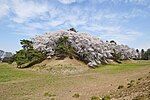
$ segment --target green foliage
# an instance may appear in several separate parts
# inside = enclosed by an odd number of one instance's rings
[[[93,97],[92,95],[91,100],[101,100],[100,97],[94,96]]]
[[[33,43],[33,42],[28,40],[22,39],[24,40],[20,40],[20,44],[21,44],[24,50],[27,50],[34,47],[32,45]]]
[[[18,51],[15,56],[15,62],[17,63],[18,67],[21,65],[22,65],[29,62],[36,61],[40,61],[40,60],[45,58],[43,53],[33,49],[25,50],[21,49],[23,50]]]
[[[57,95],[54,94],[50,94],[49,92],[47,92],[43,94],[45,95],[43,96],[53,97]]]
[[[141,60],[150,60],[150,49],[146,49],[148,50],[146,51],[145,52],[143,48],[141,51]]]
[[[57,43],[57,46],[55,50],[57,56],[61,58],[64,58],[68,56],[71,58],[73,57],[75,53],[74,54],[74,49],[68,41],[68,37],[66,36],[62,36],[64,37],[60,37]]]
[[[22,47],[24,48],[19,51],[17,51],[14,57],[14,61],[16,62],[18,67],[21,67],[21,65],[28,63],[30,64],[25,65],[29,67],[43,60],[44,58],[45,60],[45,54],[41,52],[34,49],[33,50],[32,42],[28,40],[21,40],[21,44],[24,45]]]
[[[105,96],[101,99],[104,100],[111,100],[110,96],[106,95],[108,96]]]
[[[15,61],[17,64],[19,66],[28,62],[29,62],[28,58],[27,57],[27,51],[26,51],[22,49],[22,50],[16,52],[15,57]]]
[[[145,52],[143,48],[141,51],[141,58],[143,61],[145,57],[144,56]]]
[[[71,97],[78,98],[81,96],[77,93],[76,93]]]
[[[144,60],[150,60],[150,49],[146,49],[148,50],[144,53]]]

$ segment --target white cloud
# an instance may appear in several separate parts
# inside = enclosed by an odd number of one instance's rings
[[[139,5],[143,5],[146,6],[150,4],[149,0],[128,0],[128,2],[131,2]]]
[[[43,23],[35,22],[33,23],[27,23],[27,25],[25,26],[27,26],[34,29],[40,29],[45,27],[41,24]]]
[[[94,35],[99,37],[103,40],[114,40],[120,43],[126,44],[130,44],[142,35],[144,33],[138,32],[139,31],[129,29],[121,26],[116,26],[118,25],[114,26],[106,25],[107,26],[93,25],[92,24],[88,26],[83,26],[82,29],[87,30],[85,31],[89,32]]]
[[[61,3],[66,4],[70,4],[76,2],[76,0],[57,0]]]
[[[130,11],[120,12],[113,12],[109,9],[99,9],[95,4],[95,7],[81,6],[62,6],[45,3],[41,3],[33,1],[19,0],[13,0],[12,3],[11,7],[11,11],[16,15],[10,18],[16,23],[22,24],[22,29],[23,31],[24,26],[27,31],[27,26],[31,32],[37,32],[38,29],[47,30],[51,27],[53,28],[56,27],[60,27],[60,25],[64,27],[76,27],[81,28],[93,33],[94,35],[94,32],[100,32],[103,37],[107,37],[119,39],[123,39],[131,40],[130,38],[137,35],[131,34],[133,33],[140,34],[135,31],[124,28],[121,27],[119,23],[128,20],[137,16],[143,16],[146,12],[140,9],[133,9],[133,7]],[[144,0],[112,0],[110,1],[117,2],[133,2],[143,4]],[[60,0],[58,1],[64,4],[70,4],[74,2],[79,2],[84,1],[86,0]],[[35,18],[39,18],[41,20],[46,20],[46,22],[44,21],[39,21],[37,20],[34,22],[31,21],[37,19]],[[109,2],[109,0],[96,0],[100,3],[107,1]],[[86,2],[94,2],[90,0]],[[8,6],[5,7],[8,11]],[[129,35],[129,39],[127,39],[128,37]],[[7,13],[5,14],[4,12],[5,16]]]
[[[13,13],[15,14],[15,18],[14,16],[13,21],[17,22],[18,23],[22,23],[31,18],[33,18],[41,15],[42,17],[42,13],[43,14],[48,11],[48,8],[46,4],[40,4],[36,2],[36,3],[32,1],[15,0],[13,2],[12,8],[14,12]]]
[[[6,4],[2,2],[0,2],[0,19],[7,15],[9,11],[9,6]]]
[[[39,34],[39,33],[36,28],[27,26],[23,26],[25,27],[18,27],[20,28],[14,27],[16,28],[14,32],[12,33],[14,34],[26,36],[30,37],[34,37],[35,35]]]
[[[110,29],[109,30],[109,26],[106,30],[102,31],[101,32],[100,36],[104,39],[113,40],[115,40],[119,42],[120,43],[130,44],[130,43],[134,41],[142,35],[143,34],[137,31],[124,28],[119,28],[121,29],[116,28],[112,29],[114,28]]]
[[[64,23],[63,21],[56,21],[58,20],[50,22],[47,24],[53,27],[59,26],[60,25]]]
[[[112,1],[114,3],[121,3],[119,2],[128,3],[133,3],[133,4],[146,6],[150,3],[149,0],[98,0],[101,1]]]
[[[69,23],[70,25],[75,26],[83,25],[90,21],[92,21],[92,23],[100,23],[105,21],[103,20],[107,20],[107,23],[115,23],[121,21],[125,21],[131,18],[138,16],[142,16],[146,14],[148,15],[148,13],[147,12],[143,13],[143,11],[139,9],[138,10],[134,9],[130,11],[126,12],[122,12],[120,13],[116,12],[112,12],[106,9],[107,10],[96,9],[92,7],[93,8],[86,7],[80,8],[80,6],[78,7],[68,7],[54,6],[50,4],[42,3],[41,4],[37,2],[30,1],[14,0],[13,3],[13,7],[12,5],[13,12],[15,15],[16,16],[12,17],[13,21],[19,23],[24,23],[27,21],[33,20],[37,18],[39,18],[42,20],[46,20],[49,22],[48,25],[55,26],[57,26],[56,27],[65,22],[65,23]],[[79,2],[80,0],[59,0],[59,2],[66,4],[69,4],[75,2]],[[103,2],[108,0],[99,0],[100,3],[100,1]],[[128,1],[128,2],[133,0],[125,0]],[[115,0],[111,0],[116,2],[118,2]],[[81,0],[82,1],[84,1],[85,0]],[[121,1],[123,0],[118,0]],[[87,1],[90,2],[92,1]],[[41,23],[43,23],[42,21]],[[90,12],[92,13],[89,13]]]

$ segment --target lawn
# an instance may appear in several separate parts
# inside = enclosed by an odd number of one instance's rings
[[[111,74],[120,73],[121,72],[132,71],[136,69],[138,69],[142,67],[142,68],[145,67],[150,67],[150,61],[139,60],[137,61],[133,61],[135,62],[129,61],[123,61],[122,64],[116,64],[104,65],[100,66],[97,68],[95,70],[102,73]]]

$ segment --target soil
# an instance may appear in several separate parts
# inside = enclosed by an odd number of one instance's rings
[[[143,77],[141,77],[135,80],[131,80],[124,89],[124,86],[122,89],[118,90],[113,93],[111,93],[111,96],[112,100],[150,100],[150,72],[147,76]]]

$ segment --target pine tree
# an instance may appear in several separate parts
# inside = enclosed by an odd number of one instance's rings
[[[29,63],[27,66],[23,66],[26,67],[30,67],[30,66],[35,64],[45,59],[46,55],[45,57],[45,53],[38,51],[34,49],[33,50],[33,46],[32,41],[26,40],[21,40],[21,42],[20,42],[23,48],[23,49],[20,50],[16,52],[16,54],[14,56],[14,60],[17,64],[18,67],[20,67],[24,64]]]
[[[145,57],[145,52],[143,48],[141,51],[141,60],[144,60],[145,59],[144,55]]]

